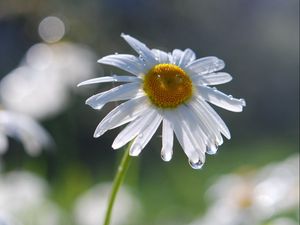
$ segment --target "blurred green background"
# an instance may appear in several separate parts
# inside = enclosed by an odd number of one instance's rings
[[[113,73],[124,74],[124,72],[108,66],[103,67],[95,61],[106,55],[116,53],[133,53],[129,46],[119,37],[122,32],[129,34],[141,40],[150,47],[170,51],[176,48],[182,49],[191,48],[196,52],[197,57],[216,56],[224,60],[226,64],[225,71],[233,75],[233,81],[218,88],[224,92],[246,100],[247,105],[242,113],[233,113],[214,107],[226,123],[232,134],[232,139],[223,144],[216,155],[207,157],[207,162],[201,171],[192,170],[187,163],[186,157],[177,142],[172,161],[167,163],[160,159],[161,140],[159,131],[138,158],[134,158],[125,181],[126,185],[139,203],[134,210],[137,218],[118,224],[188,224],[206,213],[211,202],[206,199],[206,191],[221,175],[233,173],[242,174],[260,169],[270,163],[280,162],[299,151],[299,0],[293,0],[243,0],[165,1],[153,0],[149,1],[129,0],[44,1],[34,0],[23,1],[11,0],[0,0],[0,77],[4,77],[18,66],[31,46],[43,41],[38,32],[39,25],[46,16],[58,17],[65,24],[65,32],[60,42],[76,43],[86,47],[95,55],[95,60],[90,62],[93,67],[91,76],[109,75]],[[111,85],[98,85],[80,88],[78,92],[75,88],[68,92],[69,97],[60,111],[39,120],[56,142],[53,151],[44,151],[37,157],[28,156],[20,143],[10,138],[9,150],[2,156],[2,175],[18,170],[29,171],[47,181],[49,192],[48,197],[63,211],[66,218],[64,224],[76,224],[73,214],[74,205],[78,197],[97,184],[112,181],[123,150],[112,151],[111,144],[119,129],[112,130],[98,139],[93,139],[93,132],[99,122],[116,104],[108,104],[102,111],[95,111],[84,104],[86,98],[102,90],[109,89]],[[299,220],[293,212],[288,218]],[[73,76],[69,73],[64,76]]]

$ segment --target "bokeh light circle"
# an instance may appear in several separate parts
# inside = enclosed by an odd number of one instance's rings
[[[53,43],[58,41],[64,36],[65,32],[65,25],[62,20],[57,17],[51,16],[44,18],[40,23],[38,28],[38,32],[40,36],[43,40],[44,41],[48,43]]]

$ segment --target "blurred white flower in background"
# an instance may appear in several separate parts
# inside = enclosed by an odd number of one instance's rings
[[[4,212],[1,212],[0,210],[0,225],[24,225],[19,221],[18,221],[10,216],[10,215]]]
[[[208,195],[213,201],[213,203],[204,216],[190,225],[254,225],[259,224],[273,217],[288,212],[298,212],[299,204],[299,155],[295,155],[280,163],[267,166],[255,173],[244,175],[226,175],[220,178],[208,191]],[[277,223],[286,225],[294,223]],[[274,222],[269,224],[278,224]]]
[[[24,57],[19,66],[6,75],[0,82],[0,156],[5,153],[8,148],[8,137],[14,138],[20,141],[29,155],[33,156],[39,154],[41,149],[51,147],[53,142],[50,136],[47,132],[35,119],[45,119],[56,115],[60,112],[67,106],[70,95],[72,91],[79,91],[76,87],[77,83],[82,80],[93,77],[95,72],[94,62],[96,58],[92,51],[83,45],[67,42],[59,42],[63,37],[65,33],[65,26],[62,20],[56,17],[52,16],[43,19],[40,24],[38,30],[40,35],[44,42],[33,45],[27,52]],[[47,189],[47,184],[39,178],[29,173],[23,172],[12,172],[5,175],[0,175],[0,225],[57,225],[66,224],[66,221],[62,221],[62,214],[59,208],[53,203],[46,199]],[[0,168],[1,166],[1,156],[0,158]]]
[[[111,189],[111,184],[106,183],[104,184],[100,184],[94,187],[85,193],[76,201],[74,211],[74,216],[75,220],[78,225],[97,225],[101,222],[104,221],[104,217],[106,212],[108,199]],[[134,197],[126,188],[122,187],[118,195],[117,200],[115,204],[113,209],[111,221],[111,225],[120,225],[131,224],[137,217],[140,212],[140,205]]]
[[[34,156],[40,153],[40,150],[50,148],[53,144],[52,139],[46,130],[42,127],[33,119],[27,116],[22,114],[4,110],[0,110],[0,155],[5,153],[8,148],[8,140],[7,136],[19,140],[23,144],[26,151],[29,155]]]
[[[28,172],[14,171],[9,173],[0,175],[0,225],[2,217],[3,218],[10,221],[20,221],[26,225],[59,225],[64,224],[65,219],[63,213],[59,207],[47,199],[47,183],[40,178]],[[19,225],[19,223],[7,223],[7,225],[13,224],[14,225]]]
[[[69,98],[70,90],[79,91],[76,87],[77,83],[83,79],[89,78],[93,76],[95,71],[94,64],[95,56],[91,51],[84,46],[77,44],[64,42],[54,43],[58,41],[64,36],[65,32],[64,24],[58,17],[47,17],[41,21],[39,28],[39,33],[41,37],[46,43],[39,43],[32,46],[26,54],[19,67],[13,70],[0,81],[0,103],[6,111],[0,111],[0,154],[6,152],[8,145],[7,136],[15,138],[22,142],[27,152],[31,155],[37,155],[41,149],[49,147],[51,140],[50,135],[33,119],[44,119],[55,115],[63,110],[67,105]]]
[[[97,59],[93,52],[85,46],[69,42],[59,42],[65,33],[65,27],[63,21],[56,17],[51,16],[43,19],[40,24],[38,30],[41,37],[46,43],[37,43],[30,48],[25,55],[19,66],[4,77],[0,83],[0,98],[4,107],[11,110],[23,113],[38,119],[44,119],[55,115],[63,110],[67,105],[69,98],[70,90],[78,92],[79,90],[75,88],[79,81],[90,78],[95,77],[95,66],[93,62]]]
[[[49,45],[44,43],[40,43],[32,46],[28,51],[25,58],[19,67],[15,69],[2,79],[0,83],[0,97],[5,108],[23,113],[38,119],[44,119],[55,115],[65,108],[69,99],[70,90],[81,80],[90,77],[94,75],[94,68],[92,64],[94,57],[93,53],[81,45],[68,43],[60,43]]]
[[[295,221],[288,218],[278,218],[276,219],[271,221],[265,224],[268,225],[298,225],[300,224]]]

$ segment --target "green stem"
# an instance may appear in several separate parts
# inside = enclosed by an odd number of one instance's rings
[[[118,167],[117,173],[114,179],[113,185],[112,186],[112,190],[110,195],[107,209],[104,222],[104,225],[109,225],[110,223],[111,215],[112,211],[116,196],[120,188],[125,176],[131,160],[130,161],[131,158],[129,154],[129,151],[131,144],[130,142],[127,146],[123,156],[120,164]]]

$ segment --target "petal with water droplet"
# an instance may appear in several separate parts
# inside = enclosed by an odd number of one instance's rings
[[[194,162],[190,160],[189,161],[190,166],[194,169],[201,169],[203,167],[204,163],[200,160],[199,160],[195,162]]]
[[[180,67],[184,67],[195,60],[196,57],[194,52],[190,49],[187,49],[182,52],[184,53],[182,53],[178,63],[179,68]]]
[[[162,132],[162,145],[161,156],[164,161],[170,161],[172,157],[173,153],[173,129],[171,124],[166,117],[163,119]]]
[[[77,86],[79,87],[80,86],[92,84],[98,83],[115,82],[140,82],[142,81],[138,78],[133,76],[118,76],[115,75],[111,76],[107,76],[101,77],[90,79],[80,83]]]
[[[158,63],[170,63],[169,57],[168,53],[165,52],[157,49],[152,49],[151,51],[153,52]]]
[[[225,64],[223,60],[216,58],[218,57],[214,57],[210,56],[212,57],[206,57],[198,59],[192,62],[188,65],[186,67],[187,69],[196,74],[201,75],[207,74],[210,73],[221,70],[222,69],[225,67]]]
[[[96,109],[100,110],[106,103],[114,101],[125,100],[136,97],[139,93],[140,83],[131,83],[127,84],[121,85],[111,89],[108,91],[97,94],[92,96],[86,100],[86,104],[87,104],[93,108]]]
[[[160,114],[156,113],[155,117],[151,120],[151,123],[146,126],[142,131],[141,133],[137,135],[131,146],[129,153],[132,156],[138,156],[142,150],[147,144],[150,140],[156,131],[161,122],[162,118]]]
[[[197,101],[192,101],[187,105],[189,109],[189,110],[195,114],[197,118],[195,118],[195,124],[196,124],[203,130],[202,134],[205,138],[205,143],[207,144],[213,142],[213,143],[217,141],[218,143],[223,142],[222,137],[219,130],[218,129],[218,125],[212,121],[209,117],[206,112]],[[190,117],[192,116],[191,114]]]
[[[183,121],[181,115],[176,111],[170,110],[164,112],[169,119],[171,123],[174,130],[174,132],[179,142],[188,158],[192,161],[195,162],[202,158],[203,159],[205,158],[205,154],[201,154],[198,148],[199,148],[199,143],[195,142],[195,138],[193,133],[192,133],[190,129],[187,129],[187,125],[185,121]]]
[[[99,137],[104,134],[107,130],[113,129],[127,123],[132,121],[138,117],[149,112],[149,107],[148,102],[146,96],[141,96],[143,97],[134,98],[121,104],[115,108],[108,114],[105,117],[99,124],[96,129],[94,133],[95,138]]]
[[[206,153],[212,155],[217,153],[218,149],[218,145],[214,143],[209,143],[206,149]]]
[[[192,77],[194,85],[214,85],[223,84],[231,81],[232,79],[231,75],[227,73],[221,72],[217,73],[213,73],[202,75],[201,76],[197,75],[193,77]]]
[[[224,121],[221,118],[210,105],[206,102],[200,97],[196,97],[195,99],[199,105],[199,107],[202,107],[205,112],[204,114],[207,116],[209,122],[210,120],[211,122],[211,124],[215,124],[218,126],[218,130],[228,139],[232,138],[231,137],[230,132]],[[223,143],[217,143],[220,145]],[[222,139],[221,141],[223,142]]]
[[[155,56],[151,50],[143,43],[134,38],[129,35],[121,34],[121,38],[122,36],[132,48],[144,59],[146,63],[146,67],[150,69],[151,68],[156,64],[157,64],[157,62],[155,58]]]
[[[115,54],[113,55],[109,55],[102,58],[98,60],[98,62],[104,64],[114,66],[133,74],[137,76],[141,76],[147,72],[146,68],[144,66],[141,62],[140,59],[133,55],[125,54]]]
[[[234,112],[240,112],[243,110],[243,106],[245,106],[245,102],[239,99],[233,98],[229,96],[228,96],[221,92],[215,89],[205,86],[201,86],[203,85],[197,87],[197,88],[201,96],[207,101],[215,105]]]
[[[183,51],[179,49],[174,49],[172,53],[172,63],[178,65],[180,60],[183,53]]]
[[[157,113],[155,110],[150,108],[150,111],[146,115],[138,117],[138,118],[131,122],[118,134],[113,143],[112,146],[113,149],[117,149],[120,148],[126,144],[134,138],[143,131],[146,126],[150,126],[149,125],[154,118]]]

